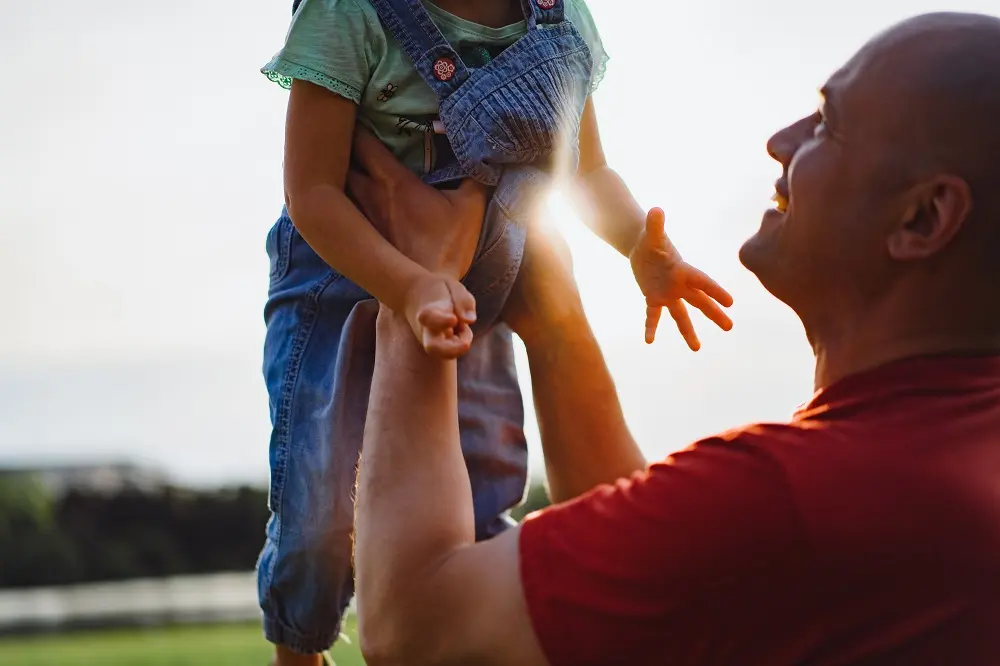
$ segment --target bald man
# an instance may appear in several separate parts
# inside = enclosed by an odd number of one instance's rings
[[[821,109],[774,135],[768,151],[784,168],[773,208],[741,251],[741,260],[771,293],[798,313],[816,353],[816,394],[788,423],[752,425],[704,440],[662,462],[647,466],[624,425],[614,389],[585,320],[568,266],[534,228],[508,320],[527,346],[554,506],[488,542],[475,544],[468,479],[458,440],[455,365],[423,355],[404,319],[384,309],[379,313],[377,364],[359,483],[356,554],[361,643],[370,664],[467,664],[581,666],[592,664],[932,665],[995,666],[1000,663],[1000,309],[995,305],[1000,276],[1000,19],[977,15],[936,13],[901,23],[875,38],[826,82]],[[467,266],[458,252],[422,249],[414,225],[399,221],[396,241],[419,262],[458,277]],[[401,177],[376,177],[382,194],[408,203],[385,207],[419,216],[437,194]],[[457,216],[451,225],[454,248],[474,221]]]

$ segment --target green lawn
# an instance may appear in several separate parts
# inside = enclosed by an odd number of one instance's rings
[[[87,632],[22,638],[0,638],[0,664],[8,666],[266,666],[270,663],[271,647],[263,640],[259,624],[218,625]],[[347,624],[346,631],[352,642],[351,646],[340,641],[333,651],[337,666],[362,666],[363,662],[356,646],[353,617]]]

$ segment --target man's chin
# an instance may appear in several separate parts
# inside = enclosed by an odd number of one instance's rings
[[[785,268],[782,253],[781,231],[787,214],[772,208],[764,212],[759,229],[743,243],[738,254],[741,264],[754,275],[765,289],[780,300],[784,300],[781,294],[787,290],[782,287],[790,287],[784,278]]]
[[[757,233],[744,242],[740,248],[738,254],[741,264],[748,270],[756,275],[760,266],[763,253]]]
[[[778,230],[784,222],[785,214],[773,208],[764,212],[759,229],[749,238],[744,242],[739,251],[739,259],[745,267],[760,278],[759,272],[769,261],[774,259],[778,243]]]

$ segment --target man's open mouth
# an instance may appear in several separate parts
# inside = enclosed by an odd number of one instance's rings
[[[775,192],[771,198],[774,203],[774,208],[778,211],[782,213],[786,212],[788,204],[788,200],[786,196],[783,195],[779,192]]]

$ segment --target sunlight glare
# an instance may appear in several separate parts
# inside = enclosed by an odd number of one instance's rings
[[[559,232],[565,236],[572,233],[581,224],[564,188],[553,188],[552,192],[548,195],[544,205],[544,215],[556,228]]]

